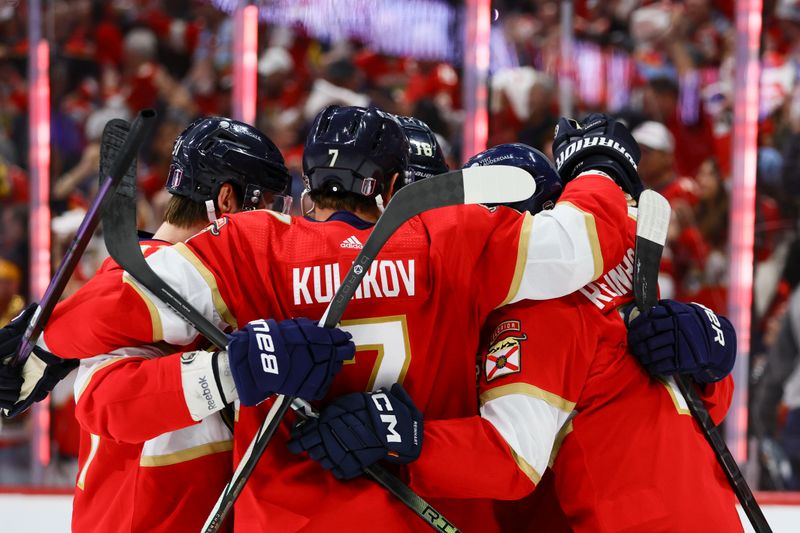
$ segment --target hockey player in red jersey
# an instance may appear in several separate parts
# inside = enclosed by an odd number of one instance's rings
[[[334,395],[401,382],[428,420],[455,418],[474,413],[474,361],[480,325],[493,308],[525,298],[549,298],[571,292],[602,273],[602,265],[622,260],[627,204],[619,186],[605,175],[585,174],[565,187],[562,204],[531,219],[507,208],[488,209],[478,206],[447,208],[413,218],[391,238],[375,262],[345,314],[342,326],[352,332],[359,351],[334,382]],[[374,198],[380,193],[389,201],[394,181],[405,168],[408,146],[396,121],[374,109],[330,107],[316,119],[306,147],[305,165],[315,207],[313,219],[285,217],[268,211],[244,213],[222,218],[210,229],[184,244],[160,250],[147,258],[151,266],[209,318],[224,327],[223,316],[233,316],[240,325],[263,316],[320,315],[379,213]],[[236,505],[235,525],[242,530],[287,531],[361,527],[378,519],[391,530],[409,530],[419,526],[417,518],[382,489],[363,477],[343,485],[309,460],[288,453],[285,446],[290,426],[287,420],[262,459]],[[44,339],[55,354],[107,352],[122,346],[165,341],[178,345],[189,345],[198,334],[161,303],[126,277],[126,282],[91,306],[96,320],[54,347],[46,329]],[[142,362],[142,366],[158,363],[176,386],[173,394],[162,397],[162,405],[182,406],[183,413],[162,407],[157,414],[146,410],[138,416],[157,417],[174,430],[193,422],[180,364],[169,356]],[[255,407],[243,406],[234,432],[234,455],[242,455],[270,403]],[[486,515],[486,507],[467,500],[431,501],[462,524]],[[192,363],[212,368],[220,353],[194,352]],[[434,375],[449,382],[445,386],[430,379]]]
[[[661,379],[649,378],[625,349],[626,328],[616,308],[631,301],[631,281],[635,219],[629,219],[629,250],[622,262],[576,293],[557,300],[517,303],[493,313],[484,332],[485,349],[479,365],[481,416],[450,422],[440,434],[435,421],[426,424],[426,447],[417,461],[408,465],[413,487],[424,497],[430,494],[458,497],[494,497],[511,500],[525,496],[538,484],[548,463],[554,466],[557,497],[574,531],[696,531],[699,517],[713,515],[715,532],[741,530],[732,492],[713,455],[667,374],[685,371],[695,379],[715,421],[721,420],[730,400],[732,381],[728,375],[735,355],[735,334],[727,320],[700,306],[663,300],[648,317],[639,317],[631,323],[630,347],[650,373],[666,375]],[[542,505],[538,496],[519,502],[498,504],[498,521],[517,530],[539,531],[553,516],[532,515],[532,508],[546,514],[554,508]],[[512,164],[524,156],[525,150],[515,146],[487,151],[471,162],[487,164],[501,156]]]
[[[198,531],[206,513],[232,474],[232,433],[222,416],[209,416],[178,431],[163,431],[163,423],[156,417],[141,419],[131,407],[159,412],[162,396],[176,387],[156,364],[142,365],[142,361],[164,355],[166,346],[139,346],[83,360],[76,383],[77,413],[83,429],[79,472],[73,510],[74,531]],[[290,178],[276,147],[263,134],[246,124],[219,116],[194,121],[176,140],[167,188],[172,195],[162,224],[154,236],[142,238],[141,245],[146,256],[171,243],[184,241],[208,225],[208,219],[243,210],[291,204],[281,195],[288,187]],[[59,305],[55,316],[68,315],[121,283],[123,270],[109,258],[90,282],[78,294]],[[73,322],[57,320],[47,334],[55,343],[81,326]],[[289,326],[307,330],[329,331],[294,320]],[[10,407],[19,409],[29,398],[15,398]]]

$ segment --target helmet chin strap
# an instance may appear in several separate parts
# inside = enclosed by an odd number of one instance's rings
[[[214,201],[210,199],[205,201],[206,210],[208,219],[210,223],[215,223],[217,219],[216,213],[216,209],[214,205]]]
[[[304,216],[311,216],[312,212],[314,211],[315,205],[314,201],[309,197],[310,189],[305,188],[301,194],[300,206],[301,210],[302,210],[306,202],[306,198],[308,197],[310,202],[310,206],[307,210],[303,211]]]
[[[383,198],[381,194],[378,194],[375,198],[377,207],[381,214],[384,212],[384,207]]]

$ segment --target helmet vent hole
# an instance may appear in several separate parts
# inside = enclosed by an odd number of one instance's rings
[[[381,140],[385,129],[385,124],[382,124],[380,129],[377,132],[374,138],[373,147],[374,148],[378,148],[380,145]]]
[[[221,131],[215,136],[218,138],[222,140],[234,143],[239,144],[239,140],[227,131]]]

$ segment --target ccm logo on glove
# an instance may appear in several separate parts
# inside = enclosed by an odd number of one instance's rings
[[[274,348],[274,343],[272,337],[269,333],[270,329],[266,320],[260,319],[250,323],[253,327],[258,348],[262,350],[260,355],[262,368],[265,373],[279,374],[278,363]]]
[[[402,439],[400,435],[395,429],[397,425],[397,417],[393,414],[381,414],[380,418],[383,423],[387,425],[388,432],[386,435],[387,442],[402,442]],[[387,411],[391,413],[393,410],[391,403],[385,393],[378,393],[373,395],[372,396],[372,400],[379,412]]]

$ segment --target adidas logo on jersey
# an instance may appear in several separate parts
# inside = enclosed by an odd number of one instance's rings
[[[351,236],[343,241],[340,245],[341,248],[354,249],[362,249],[363,247],[362,243],[354,236]]]

